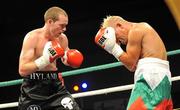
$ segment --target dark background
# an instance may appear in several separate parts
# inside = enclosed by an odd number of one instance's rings
[[[75,48],[82,52],[84,56],[84,62],[80,68],[84,68],[99,65],[110,63],[117,62],[115,58],[97,46],[94,42],[94,37],[104,17],[108,15],[117,15],[121,16],[126,19],[133,22],[147,22],[153,26],[157,31],[160,35],[165,44],[167,51],[175,50],[180,48],[180,34],[177,26],[172,15],[164,1],[165,0],[109,0],[105,1],[75,0],[31,0],[17,1],[7,0],[0,4],[0,26],[1,44],[0,42],[1,50],[1,74],[0,81],[6,81],[19,79],[21,78],[18,73],[18,60],[20,52],[23,39],[26,33],[33,29],[37,28],[42,27],[44,23],[43,18],[43,14],[49,7],[54,6],[59,6],[64,9],[68,13],[69,17],[69,24],[67,27],[66,35],[68,36],[70,48]],[[67,88],[71,93],[75,93],[72,89],[73,85],[86,81],[89,83],[89,87],[88,91],[116,86],[131,84],[133,83],[133,73],[129,72],[124,66],[114,68],[73,76],[64,77]],[[116,109],[124,110],[130,95],[130,91],[124,91],[90,97],[77,98],[78,103],[79,103],[83,110],[118,110]],[[0,88],[0,103],[14,102],[18,101],[19,90],[20,84],[15,86],[5,87]],[[179,90],[180,83],[177,81],[173,82],[172,91],[172,98],[174,102],[174,108],[180,107],[180,88]],[[171,66],[172,76],[177,76],[180,74],[179,61],[179,55],[175,55],[168,57]],[[62,72],[66,71],[75,70],[60,63],[59,64],[59,68]],[[11,108],[12,110],[17,108]]]

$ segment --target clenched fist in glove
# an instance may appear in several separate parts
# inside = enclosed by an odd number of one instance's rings
[[[63,63],[68,66],[70,66],[74,68],[76,68],[80,67],[82,63],[84,58],[82,53],[76,49],[70,49],[66,51],[65,50],[65,55],[61,58]]]
[[[49,64],[53,62],[58,58],[64,56],[64,50],[65,49],[61,48],[60,44],[56,41],[55,40],[53,41],[49,41],[45,44],[42,56],[35,60],[35,64],[36,64],[39,70],[40,70],[45,67]]]
[[[122,54],[124,52],[120,46],[120,44],[119,46],[116,42],[115,30],[111,27],[106,27],[108,28],[101,28],[97,33],[95,37],[95,43],[102,47],[104,49],[111,54],[115,56],[115,58],[119,60],[119,58]]]

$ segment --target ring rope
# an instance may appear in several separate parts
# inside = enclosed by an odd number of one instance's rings
[[[133,88],[134,84],[128,84],[130,85],[125,85],[121,86],[113,87],[102,89],[92,91],[77,93],[71,95],[75,98],[79,98],[82,97],[91,96],[105,94],[116,92],[122,91],[129,90]],[[8,103],[0,104],[0,109],[3,108],[17,107],[18,106],[18,102],[10,102],[12,103]],[[176,81],[180,80],[180,76],[175,76],[177,77],[172,77],[171,79],[172,81]]]
[[[124,65],[120,62],[115,62],[113,63],[106,64],[95,66],[89,67],[81,69],[74,70],[70,71],[62,72],[62,75],[63,77],[75,75],[82,74],[95,71],[107,69],[116,67]],[[21,84],[23,80],[24,79],[17,79],[19,80],[15,80],[0,82],[0,87],[10,86],[15,85]],[[167,52],[167,55],[170,56],[178,54],[180,54],[180,49],[176,49],[178,50],[175,50]]]

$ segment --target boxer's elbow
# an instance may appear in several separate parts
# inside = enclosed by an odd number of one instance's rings
[[[133,67],[129,67],[128,70],[131,72],[135,72],[136,68],[132,66]]]
[[[129,65],[125,65],[127,69],[131,72],[135,72],[136,68],[136,65],[132,64],[127,64]]]
[[[18,69],[20,76],[25,77],[29,75],[31,73],[29,69],[24,66],[20,65],[22,66],[19,66],[19,71]]]
[[[21,68],[19,68],[19,72],[20,76],[24,77],[27,76],[27,71],[25,69]]]

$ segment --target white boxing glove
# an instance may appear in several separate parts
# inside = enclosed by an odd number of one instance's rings
[[[35,63],[39,70],[40,70],[56,60],[58,58],[64,56],[64,50],[57,41],[53,40],[55,41],[49,41],[45,44],[43,52],[43,55],[37,59],[36,58]]]
[[[115,30],[113,29],[115,28],[109,27],[105,28],[101,28],[97,33],[95,37],[95,43],[102,47],[104,49],[111,54],[115,56],[115,58],[119,60],[119,58],[122,54],[124,52],[120,46],[120,44],[119,46],[116,42]]]

